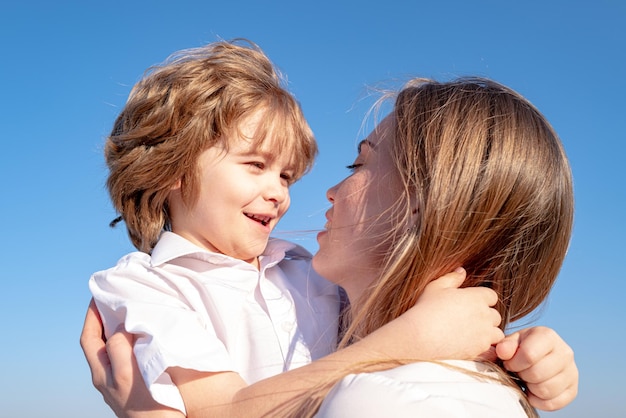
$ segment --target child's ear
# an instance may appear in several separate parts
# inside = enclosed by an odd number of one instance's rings
[[[181,189],[182,185],[182,179],[178,179],[170,188],[171,192],[172,191]]]

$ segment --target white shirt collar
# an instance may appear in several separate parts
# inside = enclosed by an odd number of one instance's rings
[[[239,265],[244,264],[250,266],[247,262],[219,253],[209,251],[196,245],[173,232],[165,231],[161,235],[151,254],[151,265],[158,266],[171,261],[177,258],[189,256],[215,264],[222,265]],[[262,268],[274,265],[284,259],[309,259],[313,256],[307,250],[300,246],[291,242],[275,238],[270,238],[267,246],[260,258]]]

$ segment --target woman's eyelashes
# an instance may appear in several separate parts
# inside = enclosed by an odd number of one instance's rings
[[[356,171],[358,168],[362,167],[367,160],[367,157],[365,153],[365,149],[368,149],[369,142],[363,141],[359,144],[358,152],[357,156],[352,164],[346,166],[346,168],[352,172]]]
[[[353,172],[363,165],[362,163],[358,163],[356,162],[352,164],[346,166],[346,168],[352,172]]]

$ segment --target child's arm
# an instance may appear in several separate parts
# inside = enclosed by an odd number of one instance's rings
[[[251,416],[251,411],[260,416],[272,413],[279,406],[335,374],[339,368],[351,366],[360,361],[402,358],[418,359],[474,357],[502,338],[497,328],[500,318],[489,306],[496,303],[495,293],[485,288],[456,289],[464,281],[464,274],[455,273],[431,283],[417,305],[400,318],[386,325],[359,342],[306,366],[265,380],[247,387],[237,373],[203,373],[177,368],[169,368],[168,372],[181,391],[189,416]],[[148,392],[140,385],[131,390],[125,386],[138,380],[136,368],[130,363],[135,362],[131,351],[119,344],[109,364],[89,351],[93,344],[87,341],[100,333],[100,322],[93,323],[93,314],[87,316],[81,342],[92,371],[95,385],[103,394],[107,402],[118,415],[131,417],[156,416],[167,411],[158,407],[147,394],[143,396],[136,390]],[[143,408],[130,408],[125,405],[143,405]],[[449,338],[442,338],[442,329]],[[433,344],[434,339],[445,343]],[[146,415],[147,411],[152,411],[153,415]]]
[[[171,367],[168,372],[180,390],[189,417],[227,417],[252,416],[250,411],[259,416],[276,414],[278,407],[332,376],[343,368],[352,367],[354,363],[395,359],[423,359],[474,358],[504,337],[498,327],[500,316],[491,308],[497,301],[494,291],[484,288],[457,289],[465,278],[464,273],[453,273],[433,282],[424,293],[415,307],[398,319],[386,325],[362,340],[311,364],[247,386],[236,373],[204,373]]]
[[[196,405],[190,404],[200,399],[206,402],[208,393],[202,388],[203,380],[184,371],[174,372],[186,400],[193,411],[191,416],[203,413],[207,416],[219,416],[223,414],[250,416],[250,410],[262,416],[265,411],[271,411],[282,401],[288,401],[294,396],[305,391],[336,372],[338,366],[354,363],[359,358],[372,358],[372,348],[367,346],[367,341],[376,340],[389,343],[388,349],[376,349],[377,353],[386,352],[389,356],[404,357],[394,353],[400,340],[393,329],[398,324],[396,331],[400,331],[411,321],[404,317],[405,321],[393,321],[364,340],[310,365],[258,383],[249,387],[236,388],[232,398],[220,407],[202,409],[201,401]],[[108,357],[101,337],[102,326],[98,319],[97,310],[92,303],[88,312],[81,337],[81,343],[91,370],[94,383],[112,409],[121,417],[159,417],[171,412],[155,403],[143,385],[132,386],[139,375],[134,363],[131,344],[127,338],[118,338],[121,342],[110,348]],[[529,359],[534,362],[526,371],[536,370],[536,376],[541,376],[541,370],[552,370],[557,375],[551,375],[548,381],[531,388],[534,394],[541,394],[542,402],[549,405],[552,399],[558,399],[558,408],[566,405],[574,398],[577,379],[577,372],[572,383],[572,362],[565,361],[565,367],[554,367],[555,363],[563,365],[561,354],[571,349],[557,337],[557,341],[553,338],[546,339],[524,338],[514,357]],[[533,352],[549,352],[542,358],[524,355]],[[522,333],[522,336],[540,336],[532,329]],[[430,297],[436,299],[434,294],[425,293],[425,300],[419,300],[424,306]],[[543,350],[532,351],[535,346],[545,347]],[[116,333],[111,340],[126,334]],[[503,347],[515,345],[509,340]],[[415,345],[413,340],[409,345]],[[469,289],[458,290],[463,292]]]

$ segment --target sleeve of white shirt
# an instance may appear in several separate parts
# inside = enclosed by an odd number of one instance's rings
[[[189,278],[164,277],[156,272],[150,266],[150,256],[142,253],[132,253],[122,258],[114,268],[94,274],[90,279],[89,286],[101,315],[105,329],[105,335],[110,336],[122,323],[127,331],[138,336],[134,347],[134,351],[142,376],[154,399],[161,404],[177,409],[185,413],[184,403],[178,390],[166,372],[166,368],[176,366],[194,370],[211,372],[232,370],[232,364],[227,351],[220,339],[216,335],[214,329],[207,325],[185,300],[184,293],[181,288],[189,287]]]
[[[445,378],[441,381],[419,382],[401,379],[384,372],[353,374],[347,376],[337,384],[327,396],[315,417],[320,418],[341,418],[345,417],[374,418],[384,417],[405,418],[425,417],[430,418],[518,418],[527,417],[520,405],[519,399],[512,389],[498,383],[475,379],[459,371],[450,371],[462,375],[456,383]],[[419,367],[410,372],[420,373]]]

